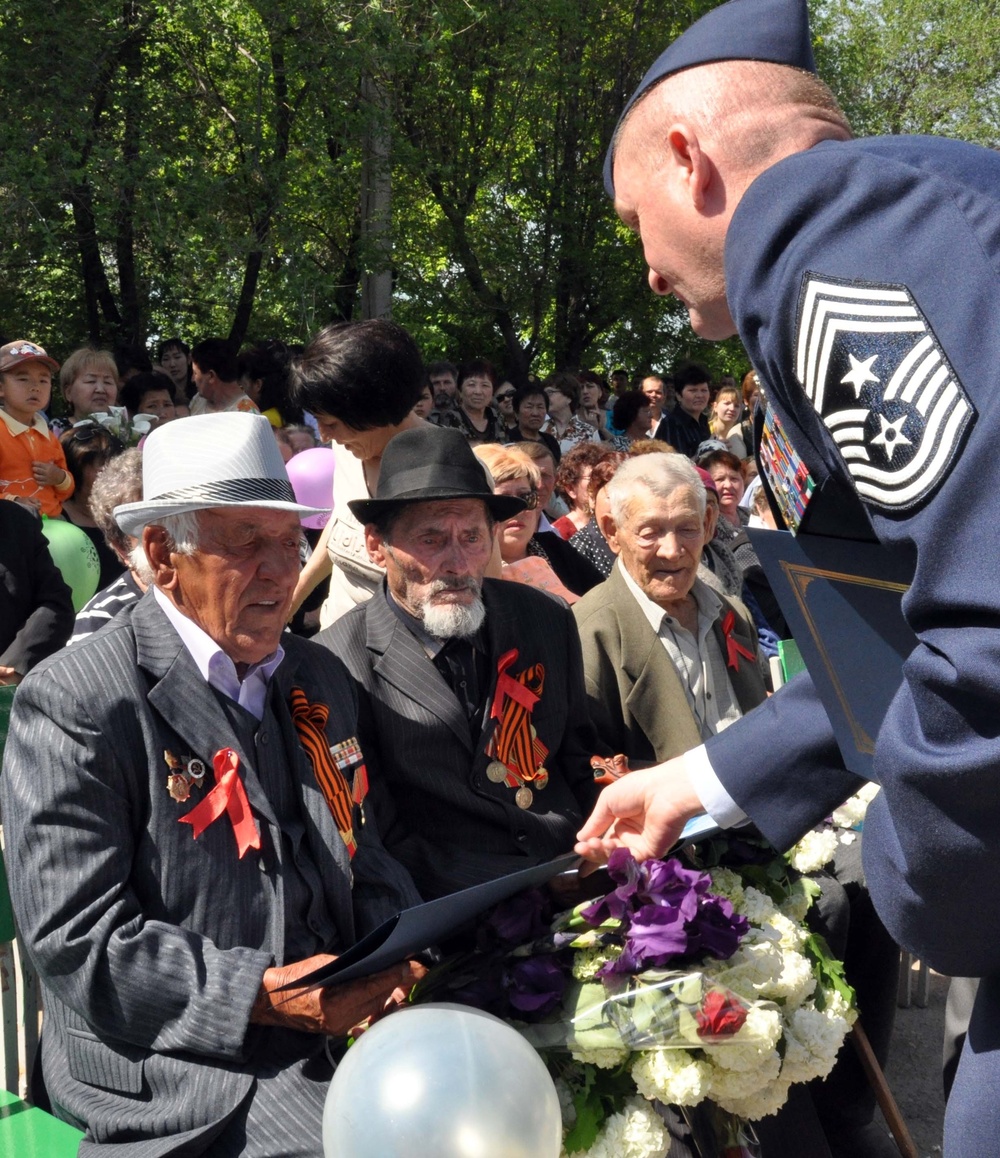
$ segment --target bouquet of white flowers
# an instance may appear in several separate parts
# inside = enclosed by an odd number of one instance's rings
[[[838,808],[820,825],[806,833],[801,839],[786,855],[793,868],[802,873],[815,872],[834,860],[839,844],[852,844],[861,832],[868,806],[880,790],[878,783],[868,783],[858,793],[851,797]]]
[[[126,409],[118,406],[110,406],[107,412],[95,412],[88,418],[73,425],[78,426],[88,422],[94,422],[108,430],[126,446],[136,446],[157,424],[157,416],[148,414],[136,414],[130,421]]]
[[[607,868],[615,887],[603,897],[555,915],[549,895],[532,891],[499,905],[478,927],[476,947],[448,958],[419,985],[414,1000],[451,1000],[474,1005],[508,1019],[542,1053],[557,1084],[564,1115],[564,1154],[573,1158],[661,1158],[671,1142],[661,1112],[666,1105],[676,1107],[688,1122],[702,1158],[750,1158],[758,1152],[750,1121],[776,1112],[784,1104],[790,1085],[828,1074],[854,1018],[853,994],[822,941],[802,923],[817,888],[807,880],[789,880],[783,859],[736,867],[690,868],[675,859],[637,864],[625,849],[614,852]]]

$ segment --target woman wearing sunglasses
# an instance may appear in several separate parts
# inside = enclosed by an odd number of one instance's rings
[[[522,498],[527,508],[499,525],[497,537],[501,562],[501,577],[542,588],[573,603],[600,580],[600,576],[585,559],[555,533],[538,534],[541,511],[539,501],[540,472],[534,462],[519,448],[488,445],[475,448],[475,452],[492,476],[494,493]]]

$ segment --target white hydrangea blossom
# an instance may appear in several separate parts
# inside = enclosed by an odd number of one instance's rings
[[[831,989],[824,989],[825,1003],[824,1015],[834,1018],[838,1017],[844,1019],[852,1027],[858,1016],[858,1011],[838,991]]]
[[[832,1069],[849,1027],[845,1018],[819,1011],[810,1006],[791,1011],[788,1018],[785,1034],[786,1046],[782,1078],[791,1082],[808,1081],[815,1077],[826,1077]]]
[[[709,963],[703,969],[711,978],[745,999],[753,1001],[769,988],[778,985],[783,969],[783,957],[775,934],[768,935],[764,930],[751,928],[736,953],[726,961]]]
[[[741,879],[737,873],[732,870],[720,866],[709,871],[712,881],[712,892],[725,897],[730,900],[737,912],[743,912],[744,887]]]
[[[782,958],[783,964],[782,973],[776,983],[765,988],[762,995],[775,1000],[783,1000],[786,1009],[799,1007],[814,993],[816,986],[816,979],[810,962],[804,955],[794,950],[785,950]]]
[[[585,1049],[573,1046],[570,1051],[572,1056],[575,1060],[584,1064],[591,1064],[599,1068],[608,1069],[613,1069],[619,1066],[628,1059],[630,1052],[627,1048],[599,1048]]]
[[[777,1113],[787,1100],[790,1083],[780,1078],[755,1091],[749,1098],[718,1101],[722,1108],[742,1118],[756,1120]]]
[[[799,872],[806,873],[817,871],[832,860],[835,854],[838,841],[837,833],[830,828],[809,831],[794,847],[789,855],[790,864]]]
[[[714,1064],[725,1069],[737,1071],[753,1071],[762,1064],[770,1052],[774,1051],[782,1035],[783,1024],[781,1015],[776,1008],[759,1003],[748,1008],[746,1020],[738,1032],[723,1043],[711,1044],[706,1043],[703,1048]]]
[[[761,925],[767,924],[777,912],[777,908],[769,896],[752,886],[747,886],[744,891],[743,897],[738,911],[754,924]]]
[[[708,1095],[711,1077],[711,1064],[683,1050],[652,1050],[636,1054],[631,1073],[640,1094],[645,1098],[679,1106],[695,1106]]]
[[[568,1158],[608,1158],[661,1158],[670,1143],[670,1137],[662,1121],[649,1104],[641,1098],[631,1098],[626,1101],[623,1110],[610,1116],[605,1122],[601,1131],[594,1143],[586,1152],[576,1152]]]
[[[880,789],[876,783],[868,783],[860,791],[842,804],[839,808],[835,809],[832,815],[833,823],[842,828],[852,828],[863,821],[870,803],[878,793]]]
[[[759,1089],[777,1079],[782,1068],[782,1062],[777,1050],[773,1049],[763,1054],[758,1054],[754,1065],[750,1068],[739,1070],[725,1068],[720,1065],[712,1067],[710,1090],[709,1096],[718,1103],[749,1098]]]

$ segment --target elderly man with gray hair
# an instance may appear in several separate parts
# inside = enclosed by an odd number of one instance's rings
[[[627,756],[632,767],[649,766],[692,751],[767,699],[758,659],[756,633],[745,606],[720,594],[698,578],[698,564],[713,521],[706,517],[706,492],[701,476],[685,456],[663,453],[627,459],[607,486],[610,508],[601,528],[617,558],[609,579],[583,597],[573,608],[581,638],[589,710],[605,750]],[[892,1028],[896,950],[871,907],[856,854],[835,867],[836,881],[822,876],[823,896],[814,915],[822,932],[844,958],[870,1035],[883,1062]],[[814,1107],[802,1096],[775,1120],[759,1124],[775,1153],[824,1153],[821,1128],[835,1158],[875,1158],[891,1151],[891,1143],[872,1122],[875,1100],[853,1055],[846,1054],[821,1088],[811,1090]]]
[[[589,708],[601,739],[612,752],[626,754],[633,766],[659,762],[698,746],[764,700],[766,692],[757,657],[757,636],[744,606],[719,594],[697,577],[702,552],[709,535],[705,489],[700,476],[685,456],[665,453],[640,456],[624,462],[607,487],[610,511],[603,516],[601,530],[618,558],[608,580],[585,595],[573,610],[581,637]]]
[[[383,850],[366,803],[367,777],[356,731],[357,696],[341,663],[327,651],[283,633],[299,571],[300,516],[317,512],[296,502],[269,424],[263,416],[221,413],[164,425],[149,435],[143,455],[143,496],[115,506],[115,519],[126,536],[140,538],[151,576],[150,589],[98,632],[33,669],[15,697],[1,788],[10,888],[20,935],[42,982],[45,1011],[41,1067],[54,1114],[86,1131],[81,1156],[109,1147],[122,1158],[210,1154],[215,1158],[320,1158],[322,1106],[332,1069],[326,1036],[344,1037],[402,1001],[419,967],[405,964],[325,990],[295,984],[417,897],[407,872]]]

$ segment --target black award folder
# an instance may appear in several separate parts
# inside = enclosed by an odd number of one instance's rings
[[[902,681],[902,663],[916,646],[916,638],[902,616],[901,600],[913,577],[912,559],[892,552],[880,544],[806,534],[795,536],[783,531],[750,530],[750,538],[831,721],[847,768],[859,775],[871,779],[874,746],[883,718]]]
[[[524,890],[541,886],[562,873],[575,872],[581,862],[577,855],[570,853],[551,861],[403,910],[374,930],[331,963],[283,988],[330,986],[371,975],[435,945],[490,908]]]

